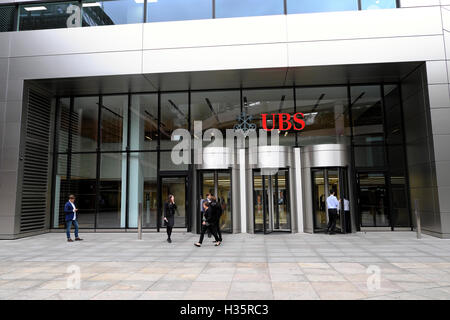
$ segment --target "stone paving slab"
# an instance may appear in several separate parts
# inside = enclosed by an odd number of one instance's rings
[[[193,246],[199,237],[190,233],[175,232],[172,245],[167,243],[163,234],[152,233],[144,234],[142,241],[137,240],[137,235],[132,233],[83,233],[84,242],[67,243],[61,233],[51,233],[23,239],[0,241],[0,299],[41,299],[62,300],[66,299],[97,300],[137,299],[146,300],[179,300],[183,299],[204,300],[231,299],[253,300],[268,299],[298,300],[337,299],[429,299],[450,300],[450,241],[425,236],[419,241],[413,232],[379,232],[332,236],[326,235],[292,234],[253,235],[245,234],[224,235],[224,243],[219,247],[215,247],[208,238],[201,249]]]

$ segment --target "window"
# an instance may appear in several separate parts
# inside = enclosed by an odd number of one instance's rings
[[[144,16],[144,0],[109,0],[105,1],[89,0],[84,0],[82,6],[83,26],[91,26],[112,25],[123,24],[142,23]]]
[[[203,19],[212,19],[212,0],[188,0],[190,1],[182,0],[148,0],[147,5],[147,21],[150,22],[173,21]]]
[[[161,115],[160,130],[161,138],[160,136],[161,150],[172,150],[172,147],[178,144],[182,140],[176,141],[178,140],[171,141],[171,137],[174,130],[179,129],[188,129],[189,125],[189,112],[188,93],[171,93],[169,94],[161,94]]]
[[[361,0],[361,9],[364,10],[383,9],[397,8],[397,1],[395,0]]]
[[[78,2],[72,1],[73,2],[42,3],[31,5],[24,5],[19,7],[19,30],[55,29],[58,28],[81,27],[81,9]]]
[[[1,7],[0,8],[0,32],[4,32],[13,31],[14,27],[14,23],[15,7],[13,6],[3,6]]]
[[[218,18],[241,17],[248,16],[252,16],[275,15],[284,14],[284,0],[263,0],[265,1],[257,0],[215,0],[215,17]]]
[[[358,0],[296,0],[287,0],[287,14],[302,13],[306,13],[340,11],[345,11],[358,10]]]
[[[131,101],[131,106],[130,115],[131,119],[130,128],[130,150],[156,150],[158,141],[158,94],[145,94],[143,95],[133,95]]]
[[[101,108],[101,151],[114,151],[125,150],[127,145],[126,136],[127,138],[128,124],[127,118],[128,110],[128,95],[121,95],[117,96],[103,96]]]

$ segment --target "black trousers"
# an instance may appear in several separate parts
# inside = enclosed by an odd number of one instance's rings
[[[220,228],[220,224],[221,223],[217,224],[216,229],[219,240],[220,241],[222,242],[222,236]]]
[[[345,217],[346,231],[347,233],[351,233],[352,232],[351,228],[351,224],[350,211],[344,211]]]
[[[327,228],[327,231],[330,232],[334,233],[335,232],[337,216],[337,209],[328,209],[328,214],[329,220]]]
[[[171,237],[173,227],[171,226],[166,226],[167,236],[168,234],[168,239],[172,238]]]
[[[207,226],[202,224],[202,227],[200,236],[199,243],[202,244],[204,237],[205,233],[209,230],[214,237],[216,241],[216,242],[221,240],[219,238],[217,235],[216,225],[211,225],[211,224]]]

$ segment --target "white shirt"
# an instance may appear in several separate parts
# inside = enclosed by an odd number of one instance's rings
[[[74,215],[73,220],[76,220],[76,208],[73,202],[70,202],[73,208]]]
[[[330,195],[327,199],[327,205],[328,209],[337,209],[339,207],[339,203],[337,199],[334,195]]]
[[[349,200],[348,200],[344,198],[344,211],[350,211],[349,204]]]

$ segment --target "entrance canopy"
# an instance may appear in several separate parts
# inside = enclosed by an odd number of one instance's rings
[[[89,77],[38,80],[37,82],[46,89],[59,96],[72,95],[109,94],[136,92],[195,90],[246,88],[296,86],[351,84],[398,82],[422,64],[422,62],[408,62],[402,63],[326,66],[258,69],[228,70],[171,73]]]

